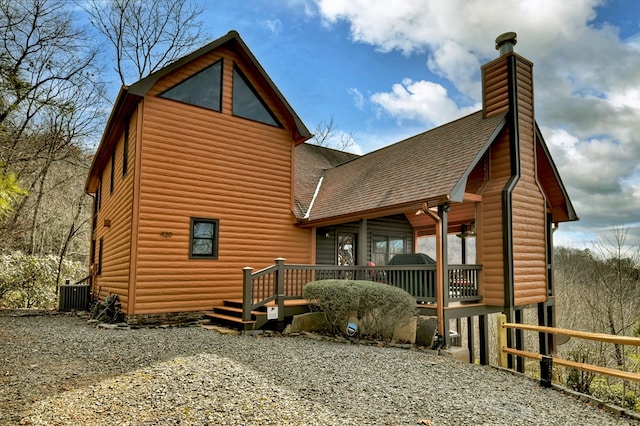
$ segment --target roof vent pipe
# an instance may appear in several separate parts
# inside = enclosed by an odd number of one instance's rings
[[[517,44],[517,34],[514,32],[506,32],[496,38],[495,43],[495,47],[499,52],[500,56],[508,53],[513,51],[513,47]]]

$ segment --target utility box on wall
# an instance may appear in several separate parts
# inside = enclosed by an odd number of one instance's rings
[[[59,288],[59,298],[58,311],[84,310],[88,310],[90,302],[90,285],[61,285]]]

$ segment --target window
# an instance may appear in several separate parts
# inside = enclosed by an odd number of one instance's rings
[[[110,184],[110,193],[112,193],[114,189],[114,174],[115,166],[116,152],[115,147],[112,152],[111,161],[111,165]]]
[[[123,178],[127,174],[128,162],[129,138],[129,124],[130,118],[126,123],[124,130],[123,153],[123,163],[122,174]]]
[[[221,111],[222,76],[222,61],[219,61],[214,64],[197,73],[162,93],[160,97],[177,101],[217,111]]]
[[[373,236],[373,262],[377,265],[386,265],[393,256],[397,254],[404,254],[406,249],[405,238],[403,237],[381,236]]]
[[[280,125],[275,117],[250,84],[246,78],[238,69],[234,67],[233,84],[233,115],[245,118],[278,127],[280,127]]]
[[[216,219],[211,219],[191,218],[191,225],[190,250],[190,258],[201,258],[218,259],[218,231],[219,221]]]
[[[103,248],[103,238],[101,237],[99,241],[98,263],[97,268],[97,275],[101,275],[102,273],[102,268]]]
[[[337,259],[337,265],[345,266],[346,265],[355,265],[355,246],[356,234],[347,234],[339,233],[338,236]]]

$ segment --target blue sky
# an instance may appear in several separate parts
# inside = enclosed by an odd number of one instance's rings
[[[366,153],[480,109],[480,66],[498,56],[494,48],[495,37],[507,31],[518,32],[517,52],[534,63],[536,117],[581,221],[562,225],[555,234],[556,244],[579,248],[591,247],[592,243],[610,235],[611,226],[629,227],[628,243],[637,246],[640,239],[640,3],[635,0],[535,0],[460,0],[440,1],[418,0],[278,0],[198,0],[205,10],[203,17],[205,33],[212,40],[236,29],[310,130],[333,116],[338,131],[351,133],[356,144],[353,151]]]

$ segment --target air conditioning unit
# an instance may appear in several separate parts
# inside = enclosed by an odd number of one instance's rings
[[[90,302],[90,285],[61,285],[59,288],[59,296],[58,311],[84,310],[88,310]]]

